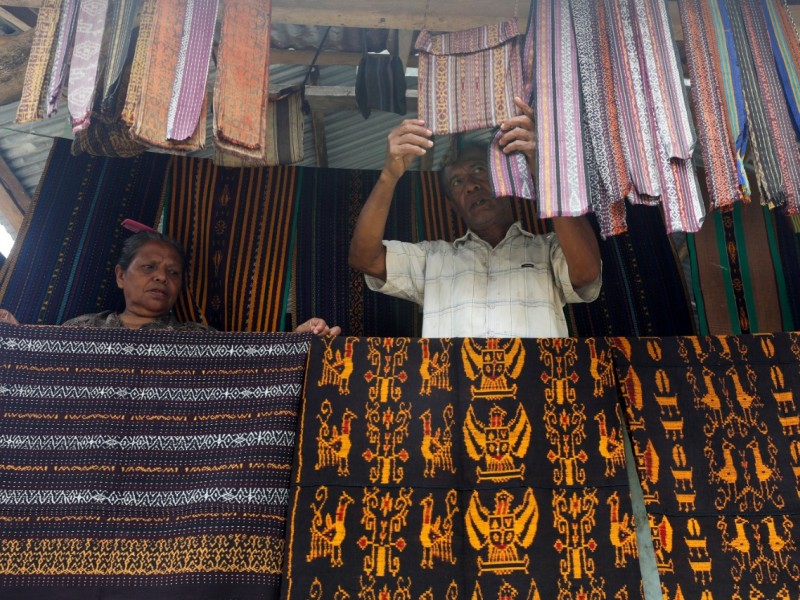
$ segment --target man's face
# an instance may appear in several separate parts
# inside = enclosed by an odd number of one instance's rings
[[[458,160],[444,169],[444,178],[448,198],[458,214],[473,231],[479,232],[485,228],[497,225],[507,228],[513,221],[510,201],[508,197],[496,198],[491,187],[485,153],[476,148],[470,148],[461,155]]]

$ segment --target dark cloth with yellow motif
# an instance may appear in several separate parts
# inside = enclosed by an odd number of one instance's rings
[[[613,338],[618,384],[626,405],[627,419],[646,506],[664,598],[800,598],[800,554],[797,535],[800,530],[800,417],[797,394],[800,387],[800,333],[731,337]]]
[[[636,540],[631,514],[622,437],[609,348],[602,339],[452,339],[339,337],[334,340],[312,339],[290,499],[284,598],[520,598],[635,598],[641,595]]]
[[[110,600],[266,600],[279,597],[290,473],[305,362],[310,334],[256,334],[1,325],[0,330],[0,595],[1,599]]]

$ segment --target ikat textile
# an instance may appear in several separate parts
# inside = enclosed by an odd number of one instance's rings
[[[216,167],[210,160],[176,157],[167,175],[169,188],[169,204],[166,212],[165,231],[183,244],[189,259],[184,286],[188,293],[181,296],[175,306],[179,320],[204,322],[222,331],[282,331],[286,328],[285,317],[292,250],[292,227],[294,223],[298,187],[301,182],[295,167],[255,168],[248,169]]]
[[[49,64],[50,68],[46,99],[47,117],[56,111],[60,101],[62,88],[67,74],[69,62],[68,54],[73,42],[78,12],[79,0],[64,0],[61,9],[56,39],[51,60]]]
[[[43,118],[46,105],[48,78],[50,72],[52,51],[56,43],[56,39],[61,12],[62,0],[44,0],[38,12],[37,22],[27,66],[22,92],[15,119],[15,123],[23,123]]]
[[[762,0],[768,30],[778,73],[796,133],[800,132],[800,78],[797,71],[797,66],[800,62],[800,40],[797,36],[792,19],[785,5],[774,0]]]
[[[290,496],[284,599],[401,597],[416,598],[641,598],[637,547],[628,493],[624,450],[609,348],[602,339],[484,339],[366,338],[340,336],[334,340],[312,339]]]
[[[752,336],[613,339],[616,377],[627,408],[627,419],[649,521],[664,598],[793,598],[800,595],[800,555],[797,530],[800,525],[800,431],[797,392],[800,387],[800,333]]]
[[[35,196],[26,214],[15,244],[0,274],[0,305],[14,313],[20,322],[56,325],[78,315],[122,308],[122,296],[115,283],[114,266],[128,232],[119,226],[127,217],[145,223],[156,223],[168,161],[166,156],[147,153],[128,159],[95,158],[87,155],[71,157],[69,140],[56,138]]]
[[[114,598],[118,600],[196,598],[247,600],[277,598],[283,557],[287,499],[298,409],[309,340],[309,334],[236,334],[2,325],[0,329],[0,494],[0,593],[4,600]]]
[[[155,16],[156,0],[141,0],[141,6],[139,14],[139,30],[133,58],[131,64],[131,72],[125,104],[121,117],[124,122],[130,126],[134,125],[141,100],[147,68],[147,59],[153,31],[153,20]]]
[[[101,94],[101,112],[108,117],[118,115],[117,105],[120,88],[127,88],[121,80],[126,62],[130,58],[129,53],[131,45],[132,33],[140,4],[140,0],[118,0],[110,4],[108,53],[104,70],[103,83]]]
[[[73,132],[84,130],[89,125],[98,73],[101,46],[105,29],[108,0],[81,0],[78,10],[76,29],[70,64],[68,91],[68,108],[70,112]]]

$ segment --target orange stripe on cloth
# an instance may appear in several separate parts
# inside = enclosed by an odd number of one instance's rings
[[[139,16],[139,30],[133,59],[131,65],[130,78],[127,90],[126,101],[121,116],[122,121],[132,127],[136,120],[136,115],[142,92],[143,83],[146,71],[148,51],[152,37],[153,23],[156,5],[156,0],[144,0],[141,6]]]
[[[780,302],[772,255],[770,248],[765,221],[764,210],[756,198],[756,202],[741,205],[741,216],[744,233],[744,239],[737,239],[737,245],[746,243],[746,257],[749,265],[750,287],[753,291],[758,330],[750,333],[760,333],[779,332],[783,330]],[[740,256],[745,256],[745,252],[740,252]]]
[[[269,84],[269,52],[271,9],[271,0],[223,0],[222,5],[221,29],[213,104],[213,140],[216,148],[239,157],[262,162],[266,160],[267,132],[267,108]]]
[[[185,4],[168,1],[156,2],[151,41],[150,39],[140,97],[135,113],[135,123],[132,129],[133,136],[136,140],[149,145],[169,150],[190,151],[204,148],[206,132],[207,99],[204,99],[197,127],[190,138],[180,141],[167,140],[166,136],[169,108],[176,74],[183,31]]]

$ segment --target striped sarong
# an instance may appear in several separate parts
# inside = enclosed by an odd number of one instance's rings
[[[732,138],[723,96],[717,84],[719,79],[717,75],[719,56],[716,43],[708,39],[706,26],[713,20],[708,4],[703,0],[680,0],[678,4],[684,36],[687,61],[692,83],[691,90],[694,103],[694,111],[705,170],[707,187],[712,207],[719,209],[730,209],[734,202],[743,199],[736,169],[736,153]]]
[[[176,74],[168,113],[166,138],[173,140],[184,140],[190,137],[197,127],[201,109],[204,103],[217,10],[218,0],[187,0],[186,9]]]
[[[76,30],[69,75],[68,109],[70,113],[73,133],[86,129],[89,125],[97,78],[101,46],[105,29],[108,0],[81,0],[78,12]]]
[[[264,165],[269,139],[267,112],[269,86],[269,55],[271,12],[271,2],[260,0],[222,0],[221,30],[213,102],[213,137],[215,149]]]
[[[65,0],[60,17],[57,36],[52,58],[49,78],[47,100],[47,115],[49,116],[56,111],[60,101],[62,88],[67,71],[68,61],[67,55],[73,41],[78,11],[79,0]]]
[[[20,124],[43,118],[47,97],[46,89],[52,62],[52,56],[57,33],[62,4],[62,0],[44,0],[39,10],[20,100],[17,109],[15,122]]]
[[[136,15],[140,5],[140,0],[118,0],[111,3],[110,7],[109,28],[109,43],[103,81],[100,113],[109,118],[118,118],[117,99],[124,67],[128,56]]]

